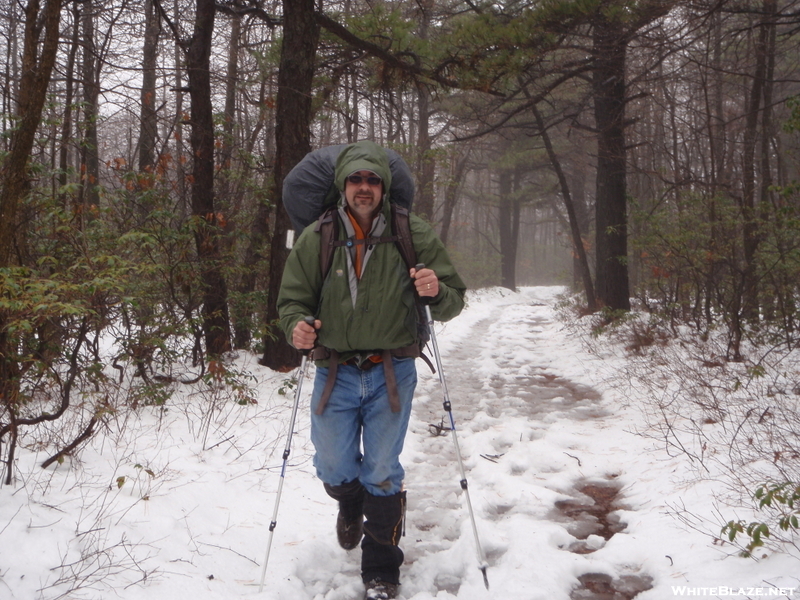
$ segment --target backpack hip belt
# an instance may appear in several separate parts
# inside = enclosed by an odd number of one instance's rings
[[[385,350],[371,353],[381,356],[390,404],[392,412],[400,412],[399,393],[391,357],[404,358],[414,358],[421,357],[429,364],[429,360],[420,351],[419,344],[415,343],[404,347],[390,350]],[[315,412],[318,416],[323,413],[334,387],[340,362],[339,353],[335,350],[320,346],[311,351],[310,356],[313,360],[323,360],[328,359],[328,373],[319,404]]]

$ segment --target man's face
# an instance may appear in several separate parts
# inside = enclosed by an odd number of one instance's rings
[[[347,177],[345,185],[345,198],[350,210],[357,219],[371,220],[380,203],[382,196],[382,181],[374,172],[364,170],[355,172]]]

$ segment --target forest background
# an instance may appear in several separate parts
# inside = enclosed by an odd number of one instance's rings
[[[634,326],[633,352],[681,332],[722,342],[708,367],[743,362],[753,378],[769,374],[764,357],[785,356],[797,347],[800,222],[798,168],[800,7],[797,2],[762,1],[596,0],[384,0],[171,0],[6,0],[0,9],[0,32],[8,61],[0,74],[0,438],[4,483],[11,485],[20,444],[53,447],[51,463],[75,451],[117,407],[108,402],[109,369],[135,375],[126,408],[165,403],[171,385],[206,379],[226,382],[234,390],[245,385],[224,358],[233,348],[257,352],[264,366],[288,372],[299,360],[275,326],[275,297],[287,251],[288,220],[281,197],[283,179],[312,148],[370,138],[401,153],[416,176],[415,210],[435,226],[470,287],[570,283],[580,292],[580,312],[598,314],[598,332],[625,319],[632,307],[650,317]],[[795,495],[774,487],[769,500],[789,507],[784,529],[796,529],[800,482],[796,419],[777,449],[764,454]],[[115,340],[113,355],[104,354],[103,338]]]

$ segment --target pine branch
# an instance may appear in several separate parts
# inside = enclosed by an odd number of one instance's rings
[[[421,80],[433,81],[449,88],[465,89],[465,87],[455,80],[440,75],[441,68],[432,70],[423,69],[420,65],[420,60],[418,56],[409,52],[403,52],[402,55],[394,53],[373,43],[361,38],[336,21],[321,12],[316,12],[315,16],[319,25],[352,47],[363,51],[376,58],[380,59],[389,66],[411,75]],[[500,97],[505,96],[501,92],[490,89],[481,89],[486,93]],[[402,59],[406,56],[411,57],[414,62],[412,63]]]

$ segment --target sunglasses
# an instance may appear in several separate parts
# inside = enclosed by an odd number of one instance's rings
[[[366,183],[372,186],[377,186],[382,183],[382,179],[375,175],[367,176],[365,177],[358,174],[354,174],[347,177],[347,181],[355,185],[360,185],[366,179]]]

